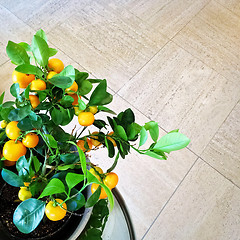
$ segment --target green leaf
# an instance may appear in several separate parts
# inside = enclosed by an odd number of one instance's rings
[[[160,155],[154,152],[149,150],[149,151],[144,152],[144,154],[154,158],[162,160],[167,160]]]
[[[84,101],[82,99],[78,98],[78,102],[79,106],[78,105],[79,109],[80,110],[85,110],[86,109],[86,105]]]
[[[1,174],[3,179],[10,185],[15,187],[19,187],[24,186],[24,183],[22,179],[16,174],[11,171],[6,169],[2,169],[2,170]]]
[[[8,108],[14,105],[16,103],[12,101],[8,101],[2,104],[2,108]]]
[[[113,158],[115,154],[115,149],[113,144],[110,140],[105,137],[105,144],[108,150],[108,156],[111,158]]]
[[[26,156],[21,156],[23,157],[20,157],[16,163],[16,168],[18,172],[18,175],[24,179],[25,176],[27,176],[28,178],[30,170],[29,167],[30,169],[30,165],[29,163],[25,157]]]
[[[172,151],[180,150],[180,149],[184,148],[190,143],[190,139],[185,136],[185,135],[178,132],[171,132],[173,133],[169,133],[164,136],[160,138],[156,144],[153,149],[155,149],[163,151],[169,153]]]
[[[86,208],[89,208],[95,205],[99,199],[101,193],[101,189],[100,184],[98,188],[91,196],[90,196],[85,205]]]
[[[114,132],[125,141],[129,140],[128,139],[127,135],[123,127],[119,125],[117,125]]]
[[[12,84],[12,86],[10,88],[10,92],[12,95],[13,96],[16,98],[19,98],[20,94],[20,88],[18,83],[16,83]]]
[[[178,132],[179,132],[179,129],[174,129],[176,130],[173,130],[167,133]]]
[[[27,116],[26,118],[25,118],[18,122],[17,127],[21,129],[23,131],[28,131],[33,129],[33,127],[31,121]]]
[[[21,42],[17,44],[24,48],[27,52],[31,52],[31,47],[28,43],[22,42]]]
[[[91,95],[89,102],[89,105],[92,106],[105,105],[111,102],[113,97],[112,95],[106,92],[107,86],[106,80],[101,81],[99,84],[95,89]]]
[[[140,132],[140,138],[139,147],[143,145],[147,140],[148,136],[148,135],[146,130],[143,126]]]
[[[76,196],[71,198],[70,200],[66,201],[68,211],[74,211],[78,210],[85,205],[85,198],[83,194],[78,192],[79,191],[73,188],[71,191],[71,196],[76,195]]]
[[[53,48],[49,48],[49,57],[51,57],[55,55],[58,51],[57,50]]]
[[[46,141],[47,141],[51,148],[57,148],[57,142],[52,135],[48,134],[43,135],[46,137]]]
[[[8,116],[9,120],[12,121],[20,121],[26,117],[31,113],[31,106],[29,105],[27,105],[19,109],[15,109],[11,110]]]
[[[54,179],[51,179],[47,186],[44,189],[39,198],[43,198],[43,197],[51,195],[65,192],[65,187],[62,181],[57,178],[52,178]]]
[[[50,111],[50,114],[53,121],[56,125],[61,125],[61,124],[63,120],[63,116],[64,118],[62,111],[60,109],[54,108]]]
[[[45,33],[42,29],[40,29],[36,32],[35,36],[36,35],[42,38],[47,42],[47,37]]]
[[[140,133],[142,127],[136,123],[135,122],[131,124],[130,124],[127,129],[127,133],[129,141],[130,140],[135,140],[136,136]]]
[[[79,156],[77,154],[73,153],[69,153],[65,154],[61,154],[60,156],[60,159],[66,164],[73,164],[79,161]]]
[[[70,107],[74,101],[74,100],[71,96],[67,95],[66,95],[61,99],[60,104],[66,107]]]
[[[4,99],[5,93],[6,92],[3,92],[0,97],[0,104],[2,104]]]
[[[78,85],[83,81],[87,79],[89,75],[87,72],[80,72],[79,70],[75,69],[75,79]]]
[[[60,164],[57,168],[58,170],[63,171],[70,169],[74,169],[75,168],[75,164],[70,164],[66,165],[67,164],[61,166]]]
[[[9,41],[7,46],[6,49],[7,54],[11,60],[14,64],[19,65],[27,63],[29,63],[29,57],[26,51],[23,47],[18,44],[15,43],[11,41]]]
[[[24,73],[27,74],[31,74],[36,75],[40,77],[42,77],[43,74],[44,76],[44,74],[40,68],[36,66],[29,64],[23,64],[18,66],[14,69],[18,72]]]
[[[48,63],[49,55],[49,48],[47,42],[42,38],[36,35],[34,35],[31,46],[33,54],[38,64],[43,67],[46,67]]]
[[[32,160],[36,174],[40,169],[40,165],[41,167],[40,162],[36,156],[34,156],[33,155]]]
[[[49,82],[58,87],[64,89],[69,88],[71,85],[72,87],[73,81],[70,77],[55,75],[50,79],[48,80]]]
[[[26,200],[19,204],[14,213],[13,218],[13,222],[20,232],[27,234],[31,232],[38,226],[42,219],[44,215],[45,207],[46,203],[43,201],[32,198]]]
[[[104,106],[98,106],[98,110],[104,112],[110,113],[114,115],[116,115],[116,113],[110,109]]]
[[[80,81],[82,82],[78,83],[79,88],[78,86],[78,91],[79,95],[85,95],[89,93],[92,89],[93,85],[92,87],[92,83],[87,80],[83,80],[85,81]]]
[[[159,130],[158,123],[154,121],[149,121],[151,122],[146,123],[144,126],[146,130],[149,130],[150,135],[153,141],[156,142],[157,142],[159,135]]]
[[[78,184],[84,180],[84,175],[75,173],[68,173],[66,176],[66,182],[69,189],[70,190]]]
[[[53,76],[55,77],[64,76],[64,77],[68,77],[72,80],[72,84],[74,80],[75,82],[75,70],[72,65],[69,65],[65,67],[59,74]]]

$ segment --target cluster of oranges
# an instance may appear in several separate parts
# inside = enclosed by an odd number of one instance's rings
[[[25,155],[27,151],[27,148],[33,148],[38,145],[39,139],[38,135],[32,132],[27,133],[24,137],[23,135],[22,141],[20,140],[21,136],[21,130],[17,127],[18,122],[16,121],[12,121],[6,125],[5,130],[6,134],[9,139],[4,145],[3,148],[2,154],[5,159],[6,159],[4,162],[5,166],[10,166],[15,164],[16,162],[20,157]]]
[[[112,172],[104,174],[102,169],[99,167],[94,167],[89,170],[99,181],[100,181],[104,183],[110,190],[116,187],[116,186],[118,182],[118,176],[116,173]],[[107,195],[104,189],[101,186],[101,191],[99,199],[103,199],[107,197]],[[93,183],[91,187],[91,192],[93,193],[98,189],[99,185],[100,184]]]

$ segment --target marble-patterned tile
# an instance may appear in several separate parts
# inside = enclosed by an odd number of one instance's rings
[[[168,200],[178,185],[196,160],[198,157],[188,150],[184,149],[177,152],[172,152],[167,161],[162,161],[146,156],[137,154],[134,150],[131,150],[131,154],[124,159],[119,158],[117,167],[114,171],[119,175],[119,182],[117,187],[124,199],[129,210],[137,235],[137,239],[141,239],[161,209]],[[145,116],[116,94],[115,94],[113,102],[108,106],[116,112],[122,111],[130,107],[135,112],[136,122],[142,125],[149,120]],[[113,159],[108,158],[106,149],[100,149],[97,151],[90,152],[90,158],[93,163],[98,164],[106,171],[113,163]],[[160,129],[160,136],[167,134]],[[150,138],[146,144],[151,145]],[[98,113],[95,118],[99,118]],[[105,119],[102,115],[100,119]]]
[[[240,230],[239,204],[240,198],[240,190],[208,165],[199,159],[173,196],[143,239],[146,240],[164,240],[168,239],[175,240],[214,240],[224,240],[228,239],[235,240],[239,240]]]
[[[133,1],[127,6],[130,11],[137,16],[148,23],[152,27],[159,31],[168,37],[171,38],[180,30],[209,2],[209,0],[177,0],[167,1],[159,0],[157,1],[153,0],[150,1]]]
[[[34,29],[35,31],[41,28],[47,32],[54,28],[59,24],[63,22],[73,14],[77,10],[75,9],[83,7],[90,1],[86,0],[82,1],[72,0],[71,1],[65,0],[51,0],[47,1],[43,0],[28,0],[24,1],[18,0],[16,1],[0,0],[0,4],[1,4],[7,8],[20,19]]]
[[[171,41],[136,75],[119,91],[119,94],[144,114],[151,119],[156,119],[161,127],[167,131],[174,129],[179,128],[191,139],[190,147],[195,153],[200,154],[214,135],[239,99],[239,84],[233,81],[229,80],[218,74],[213,70]]]
[[[217,2],[218,2],[222,5],[230,10],[236,14],[240,16],[240,4],[239,0],[217,0]]]
[[[0,79],[1,77],[0,85],[0,96],[4,91],[5,93],[4,101],[6,101],[13,100],[14,98],[10,93],[10,88],[13,83],[12,78],[12,73],[14,70],[16,66],[9,61],[7,61],[7,62],[0,66]]]
[[[0,30],[0,65],[5,62],[9,59],[6,53],[6,47],[9,40],[13,41],[14,42],[20,42],[27,41],[27,42],[31,41],[32,36],[33,32],[31,28],[22,21],[20,20],[6,8],[0,5],[0,21],[1,25]]]
[[[157,52],[168,40],[160,34],[147,26],[140,20],[132,14],[127,11],[122,11],[121,16],[108,7],[99,4],[95,2],[94,4],[87,6],[50,32],[49,39],[53,43],[85,68],[91,70],[93,74],[99,78],[106,78],[109,82],[112,89],[116,91],[121,87]]]
[[[234,14],[226,8],[214,1],[211,1],[208,5],[179,32],[173,40],[179,45],[196,57],[200,59],[209,66],[227,78],[239,82],[240,72],[239,64],[240,52],[240,17]]]
[[[227,178],[229,179],[240,187],[240,178],[239,174],[240,166],[240,104],[238,103],[234,109],[215,135],[206,148],[201,156],[207,162],[213,167],[223,174]]]

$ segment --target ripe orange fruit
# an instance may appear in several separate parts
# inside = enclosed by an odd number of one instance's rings
[[[32,91],[45,90],[47,88],[46,84],[43,80],[39,79],[32,81],[31,84],[30,88]]]
[[[46,205],[45,212],[46,216],[52,221],[58,221],[64,218],[66,214],[66,211],[67,207],[66,203],[63,203],[62,205],[62,209],[59,205],[55,206],[54,207],[54,203],[55,202],[51,201]],[[60,199],[56,199],[54,200],[58,202],[57,203],[61,204],[64,201]]]
[[[90,112],[94,114],[96,114],[98,110],[97,106],[89,106],[89,112]]]
[[[108,137],[114,134],[114,132],[110,132],[107,137],[107,139],[108,139],[113,143],[114,147],[117,146],[117,145],[114,139],[110,137]]]
[[[116,187],[116,186],[118,182],[118,175],[116,173],[112,172],[109,173],[108,172],[104,180],[103,181],[106,186],[111,189],[115,187]]]
[[[78,84],[74,81],[72,85],[68,88],[65,89],[65,93],[66,92],[69,94],[75,94],[73,93],[77,92],[78,88]]]
[[[6,127],[5,132],[6,130],[6,136],[7,134],[8,138],[16,140],[20,135],[20,130],[17,126],[18,122],[16,121],[11,121]]]
[[[52,78],[53,76],[57,74],[57,72],[51,71],[50,71],[47,76],[47,80]]]
[[[30,83],[35,79],[35,75],[31,74],[26,74],[18,72],[14,70],[12,74],[12,79],[14,83],[19,83],[20,88],[26,88],[29,84]]]
[[[77,143],[78,147],[84,152],[86,152],[87,149],[84,147],[85,141],[83,140],[79,140]],[[92,148],[92,143],[90,139],[87,139],[87,142],[89,149],[87,152],[91,152],[90,151]]]
[[[48,67],[52,70],[57,73],[59,73],[64,69],[64,65],[62,61],[61,60],[56,58],[53,58],[49,60],[48,63]]]
[[[39,138],[37,134],[33,133],[29,133],[23,138],[22,142],[25,147],[32,148],[36,147],[39,141]]]
[[[20,157],[25,155],[27,151],[26,147],[21,143],[23,142],[17,141],[16,144],[14,140],[9,140],[4,144],[3,151],[3,155],[7,160],[12,161],[17,161]]]
[[[97,140],[98,138],[98,136],[93,136],[98,134],[98,132],[92,132],[91,137],[91,141],[94,146],[100,146],[102,143]]]
[[[78,121],[81,126],[88,126],[92,125],[95,119],[93,114],[90,112],[81,112],[78,116]]]
[[[108,196],[107,195],[104,189],[101,187],[101,191],[99,199],[104,199]],[[98,189],[99,185],[100,184],[93,183],[91,186],[91,192],[93,193]]]
[[[29,95],[29,99],[33,109],[35,109],[40,103],[39,98],[35,95]]]
[[[74,99],[74,103],[73,101],[72,105],[78,105],[78,95],[74,93],[75,94],[68,95],[70,96]],[[68,94],[70,94],[69,92]],[[81,98],[81,97],[80,96],[80,98]]]

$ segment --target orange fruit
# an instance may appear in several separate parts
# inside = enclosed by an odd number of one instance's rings
[[[14,83],[19,83],[20,88],[25,88],[35,79],[35,75],[31,74],[26,74],[18,72],[14,70],[12,74],[12,79]]]
[[[75,101],[71,104],[74,105],[78,105],[78,95],[76,94],[75,93],[70,95],[70,93],[68,93],[70,97],[71,96],[74,100]],[[81,98],[81,97],[80,96],[80,98]]]
[[[16,121],[11,121],[6,127],[5,132],[6,130],[6,136],[7,134],[8,138],[16,140],[20,135],[20,131],[21,131],[17,126],[18,122]]]
[[[46,85],[45,81],[41,80],[42,79],[38,79],[33,81],[32,80],[30,88],[32,91],[39,90],[44,90],[46,89]]]
[[[40,103],[39,98],[35,95],[29,95],[29,99],[33,109],[35,109]]]
[[[27,134],[26,134],[22,141],[22,142],[25,147],[32,148],[36,147],[39,141],[39,138],[37,134],[33,133],[29,133]]]
[[[85,141],[83,140],[79,140],[77,143],[78,147],[84,152],[86,152],[87,149],[84,147]],[[87,139],[87,142],[89,149],[87,152],[91,152],[90,151],[92,148],[92,143],[90,139]]]
[[[75,94],[73,93],[77,92],[78,88],[78,84],[74,81],[72,85],[68,88],[65,89],[65,93],[66,92],[69,94]]]
[[[64,218],[66,214],[66,211],[67,207],[66,203],[63,203],[61,208],[59,205],[55,206],[53,201],[51,201],[46,205],[45,212],[46,216],[52,221],[58,221]],[[55,199],[56,202],[60,204],[64,201],[60,199]]]
[[[99,199],[104,199],[108,196],[107,195],[104,189],[101,187],[101,191]],[[100,184],[93,183],[91,186],[91,192],[93,193],[98,189],[99,185]]]
[[[23,142],[17,141],[16,144],[14,140],[9,140],[4,144],[3,151],[3,156],[7,159],[5,160],[13,161],[17,161],[20,157],[25,155],[27,151],[26,147],[21,143]]]
[[[108,172],[104,180],[103,181],[106,186],[111,189],[115,187],[116,187],[116,186],[118,182],[118,175],[116,173],[112,172],[109,173]]]
[[[103,170],[99,167],[94,167],[90,169],[89,172],[95,176],[100,182],[101,180],[99,174],[103,174]]]
[[[91,137],[91,141],[94,146],[96,146],[96,147],[101,145],[102,143],[97,140],[98,138],[98,136],[93,136],[98,134],[98,132],[92,132]]]
[[[92,125],[95,119],[93,114],[90,112],[83,112],[79,113],[78,117],[78,121],[81,126],[88,126]]]
[[[117,146],[117,145],[114,139],[110,137],[108,137],[114,134],[114,132],[110,132],[107,137],[107,139],[108,139],[113,143],[114,147]]]
[[[49,60],[48,63],[48,67],[52,70],[57,73],[59,73],[64,69],[64,65],[62,61],[61,60],[56,58],[53,58]]]
[[[57,74],[57,72],[51,71],[50,71],[47,76],[47,80],[52,78],[53,76]]]

